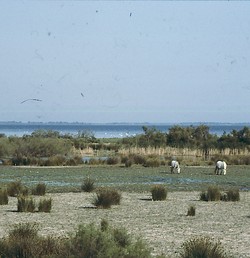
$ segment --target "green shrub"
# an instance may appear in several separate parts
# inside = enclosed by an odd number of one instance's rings
[[[69,244],[69,253],[72,255],[69,257],[80,257],[84,258],[95,257],[101,257],[106,258],[110,257],[121,258],[151,258],[150,251],[146,244],[139,239],[139,240],[132,241],[129,236],[125,230],[115,229],[110,228],[104,231],[100,229],[92,224],[89,225],[80,225],[75,235],[70,239]]]
[[[38,183],[35,188],[32,189],[32,195],[44,196],[46,192],[46,187],[45,183]]]
[[[17,211],[20,212],[34,212],[35,210],[35,203],[33,199],[34,198],[22,196],[19,196],[18,198]]]
[[[81,186],[81,190],[85,192],[91,192],[95,189],[94,182],[95,184],[95,180],[94,180],[89,177],[85,178]]]
[[[39,201],[38,210],[40,212],[44,212],[49,213],[51,211],[52,205],[52,199],[50,198],[48,199],[43,199]]]
[[[217,201],[221,200],[221,193],[218,187],[216,186],[209,186],[207,190],[208,191],[203,191],[200,195],[200,200],[205,201]]]
[[[183,250],[180,255],[181,258],[225,258],[227,257],[223,248],[222,247],[220,242],[214,242],[210,239],[207,237],[197,237],[190,240],[189,240],[183,244]]]
[[[98,207],[106,208],[110,208],[112,204],[113,205],[117,205],[120,204],[121,196],[121,195],[117,190],[109,188],[99,188],[96,193],[96,197],[94,200],[93,204]]]
[[[49,257],[53,258],[70,257],[75,258],[80,257],[85,258],[96,257],[109,258],[107,257],[122,258],[148,258],[152,257],[150,254],[150,250],[146,244],[140,239],[132,239],[127,233],[125,229],[118,229],[109,227],[105,230],[91,224],[87,225],[80,225],[75,233],[66,238],[61,238],[43,237],[38,235],[37,225],[29,223],[15,225],[14,227],[9,233],[7,237],[0,239],[0,257],[7,258],[44,258]]]
[[[195,216],[196,210],[195,206],[191,205],[192,206],[189,206],[187,214],[187,216]]]
[[[8,198],[8,194],[6,189],[0,189],[0,205],[7,205],[9,200]]]
[[[152,185],[151,192],[153,201],[158,201],[165,200],[167,196],[167,189],[162,185],[154,185],[153,187]]]

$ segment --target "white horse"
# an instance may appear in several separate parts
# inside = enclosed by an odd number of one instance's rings
[[[215,174],[218,175],[226,175],[226,171],[227,165],[225,161],[217,161],[215,169]]]
[[[171,174],[172,172],[173,174],[176,169],[177,173],[180,173],[180,166],[178,161],[174,160],[171,161],[171,167],[170,165],[171,170]]]

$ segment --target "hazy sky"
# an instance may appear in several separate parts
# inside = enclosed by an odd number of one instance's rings
[[[250,2],[245,1],[83,1],[11,1],[0,1],[0,121],[28,121],[107,122],[250,122]]]

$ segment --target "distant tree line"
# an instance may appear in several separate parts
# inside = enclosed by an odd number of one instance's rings
[[[224,133],[220,136],[209,133],[209,127],[205,125],[183,127],[176,125],[169,129],[168,132],[163,132],[154,128],[143,126],[143,133],[139,135],[117,139],[97,139],[92,132],[86,131],[80,132],[76,135],[66,134],[60,134],[59,132],[50,130],[39,130],[35,131],[30,135],[23,135],[22,137],[12,136],[8,137],[0,133],[0,160],[8,160],[8,163],[14,165],[59,165],[63,164],[68,165],[76,165],[82,162],[81,157],[77,156],[75,150],[82,150],[86,148],[91,148],[95,151],[101,150],[117,152],[122,148],[132,148],[130,147],[146,148],[150,147],[155,148],[173,147],[178,148],[201,149],[205,155],[211,149],[216,149],[220,150],[227,149],[245,149],[250,150],[250,131],[249,127],[245,127],[238,131],[232,130],[229,134]]]
[[[177,125],[170,128],[168,132],[162,132],[154,128],[150,128],[143,125],[143,134],[125,138],[121,140],[122,144],[129,146],[146,147],[165,147],[167,146],[179,148],[196,148],[204,150],[207,149],[223,149],[228,148],[232,149],[249,148],[250,146],[250,131],[249,127],[245,127],[238,131],[234,130],[227,134],[224,131],[223,135],[219,136],[215,134],[211,134],[209,131],[209,127],[205,125],[201,125],[196,127],[193,126],[183,127]]]

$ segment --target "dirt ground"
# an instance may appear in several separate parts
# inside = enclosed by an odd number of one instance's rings
[[[17,213],[17,198],[10,197],[8,205],[0,206],[0,237],[6,235],[12,224],[23,222],[38,222],[40,229],[39,233],[43,235],[49,234],[54,236],[65,235],[76,230],[77,226],[82,223],[94,223],[99,224],[102,219],[108,220],[110,224],[116,227],[124,227],[134,236],[141,236],[152,248],[152,254],[159,254],[163,253],[170,257],[177,257],[180,252],[182,243],[195,236],[208,236],[221,241],[223,246],[229,255],[236,257],[250,257],[250,251],[249,247],[250,239],[250,192],[240,192],[240,202],[205,202],[199,201],[199,192],[169,192],[166,201],[149,201],[150,194],[127,193],[123,192],[122,197],[121,204],[110,209],[93,209],[91,204],[94,197],[94,193],[73,193],[47,194],[46,197],[51,197],[53,201],[51,213]],[[197,214],[193,217],[186,216],[189,205],[195,205]],[[42,197],[36,197],[37,200]]]

